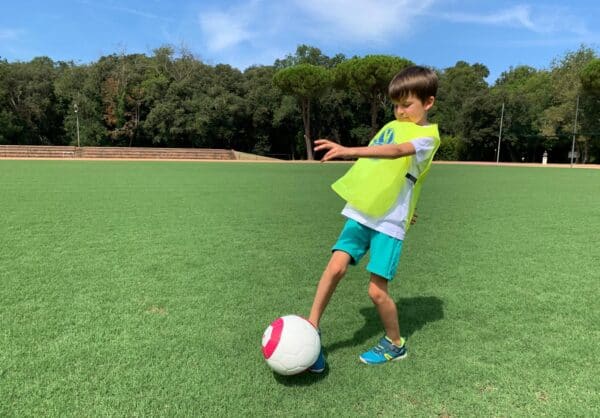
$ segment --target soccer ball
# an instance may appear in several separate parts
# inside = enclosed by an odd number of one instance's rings
[[[320,338],[316,329],[308,320],[296,315],[289,315],[278,318],[269,325],[263,334],[262,339],[262,351],[267,364],[277,373],[283,375],[292,375],[300,373],[306,370],[317,360],[321,347]]]

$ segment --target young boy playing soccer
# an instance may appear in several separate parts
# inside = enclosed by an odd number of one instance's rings
[[[360,360],[367,364],[379,364],[404,358],[407,354],[405,340],[401,337],[396,304],[388,293],[388,284],[395,276],[406,230],[417,219],[414,210],[421,186],[428,172],[434,155],[440,143],[437,125],[430,125],[427,120],[428,112],[434,104],[438,83],[436,73],[427,68],[415,66],[400,71],[389,84],[389,95],[394,105],[395,120],[385,125],[366,147],[346,147],[325,139],[315,140],[315,151],[326,151],[321,161],[327,161],[337,158],[359,158],[350,170],[331,187],[348,202],[341,213],[348,219],[332,249],[332,256],[320,279],[308,319],[318,330],[321,317],[338,284],[345,274],[349,264],[356,265],[366,252],[370,250],[370,259],[366,269],[371,273],[368,293],[380,316],[385,334],[374,347],[360,355]],[[318,374],[326,368],[322,349],[316,362],[309,370]]]

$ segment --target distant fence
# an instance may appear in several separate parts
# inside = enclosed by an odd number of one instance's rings
[[[60,146],[40,146],[0,145],[0,158],[46,158],[69,159],[77,158],[102,159],[172,159],[176,160],[180,159],[201,160],[233,160],[237,159],[234,150],[216,149],[190,148],[111,147],[88,147]]]

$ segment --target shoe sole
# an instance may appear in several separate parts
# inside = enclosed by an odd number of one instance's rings
[[[380,365],[395,361],[402,360],[406,358],[407,357],[407,353],[405,353],[405,354],[392,359],[385,362],[379,363],[371,363],[365,360],[361,357],[359,355],[359,360],[363,363],[369,365]]]

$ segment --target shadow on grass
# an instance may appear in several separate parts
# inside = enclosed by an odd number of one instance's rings
[[[399,313],[401,333],[403,337],[408,338],[428,323],[443,319],[443,301],[437,297],[427,296],[422,297],[400,298],[396,302]],[[372,306],[359,310],[365,319],[363,327],[356,331],[352,338],[336,342],[323,347],[325,355],[341,348],[358,346],[375,337],[383,334],[381,322],[376,308]],[[329,373],[329,367],[326,367],[325,371],[320,374],[305,372],[297,375],[285,376],[273,373],[275,380],[284,386],[306,386],[314,384],[326,378]]]
[[[437,297],[429,296],[419,296],[421,297],[401,298],[396,301],[397,308],[399,312],[400,328],[402,337],[408,338],[414,333],[419,330],[428,323],[443,319],[444,315],[443,310],[443,301]],[[366,320],[363,327],[356,331],[352,338],[336,342],[326,346],[326,352],[332,352],[339,349],[349,347],[354,347],[362,344],[376,336],[381,336],[384,332],[379,315],[375,307],[372,306],[361,309],[360,312]]]
[[[306,371],[300,374],[296,375],[287,376],[276,374],[278,373],[273,372],[274,377],[277,382],[286,386],[306,386],[314,384],[326,378],[329,373],[329,367],[326,367],[322,373],[313,373]]]

